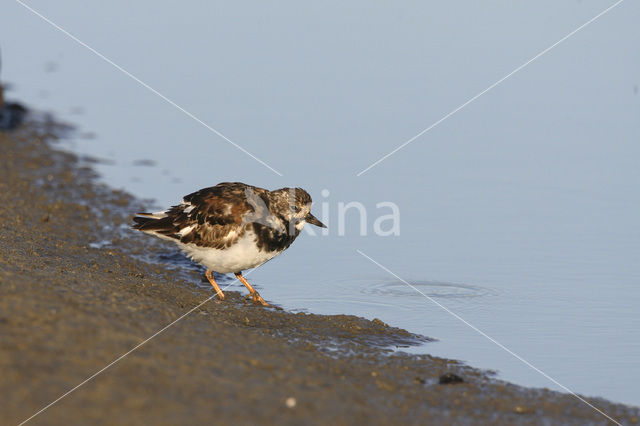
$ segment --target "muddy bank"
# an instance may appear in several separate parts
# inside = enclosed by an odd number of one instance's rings
[[[228,301],[211,300],[36,417],[28,424],[120,424],[285,423],[401,423],[608,424],[606,418],[571,395],[517,386],[494,380],[489,374],[446,359],[389,352],[384,348],[418,343],[422,338],[383,323],[346,315],[323,316],[264,309],[245,302],[239,292],[227,291]],[[0,424],[18,424],[150,336],[212,296],[211,290],[193,286],[201,278],[197,271],[178,273],[137,259],[162,249],[156,242],[126,229],[131,218],[125,213],[145,209],[138,200],[95,183],[93,172],[74,156],[51,148],[56,133],[52,123],[30,122],[11,134],[0,133],[0,339]],[[638,423],[639,409],[589,397],[588,401],[623,424]],[[439,377],[448,372],[448,384],[439,384]],[[458,384],[455,375],[465,380]]]

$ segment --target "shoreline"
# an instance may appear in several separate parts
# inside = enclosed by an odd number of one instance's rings
[[[140,200],[96,182],[96,174],[74,155],[55,149],[55,124],[30,121],[12,133],[0,133],[3,155],[0,184],[0,344],[0,364],[3,372],[0,389],[5,405],[0,412],[0,424],[18,424],[196,306],[196,310],[30,421],[44,423],[141,424],[272,422],[295,424],[310,420],[316,423],[510,423],[610,424],[608,419],[573,396],[549,390],[522,387],[495,379],[490,373],[453,360],[389,351],[388,347],[424,343],[427,338],[372,320],[346,315],[319,315],[261,308],[244,301],[242,294],[229,289],[223,302],[211,298],[213,292],[195,285],[200,279],[198,272],[178,271],[139,260],[154,252],[166,251],[166,247],[127,230],[132,212],[145,208]],[[639,423],[640,409],[595,398],[584,399],[623,424]],[[464,384],[439,384],[440,376],[449,373],[462,377]]]

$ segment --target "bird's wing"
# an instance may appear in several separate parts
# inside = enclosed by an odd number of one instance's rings
[[[182,203],[172,207],[165,212],[149,213],[138,213],[134,219],[136,223],[133,228],[167,239],[172,239],[187,243],[218,248],[228,247],[237,241],[244,233],[248,224],[261,221],[269,215],[269,207],[268,190],[236,182],[230,183],[225,182],[212,187],[205,188],[185,196]]]
[[[184,197],[183,203],[170,209],[167,214],[177,229],[177,234],[181,242],[224,248],[233,244],[244,234],[247,224],[253,222],[254,217],[262,217],[268,214],[268,199],[266,190],[239,183],[222,183],[213,187],[205,188]]]

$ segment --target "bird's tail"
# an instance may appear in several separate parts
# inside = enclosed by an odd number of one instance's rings
[[[154,234],[161,236],[163,235],[168,237],[176,232],[176,227],[171,217],[164,212],[159,212],[155,213],[137,213],[133,218],[134,223],[131,228],[144,232]]]

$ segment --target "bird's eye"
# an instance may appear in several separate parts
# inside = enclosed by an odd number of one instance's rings
[[[301,210],[300,207],[299,207],[295,205],[294,206],[293,204],[292,209],[295,213],[297,213]]]

